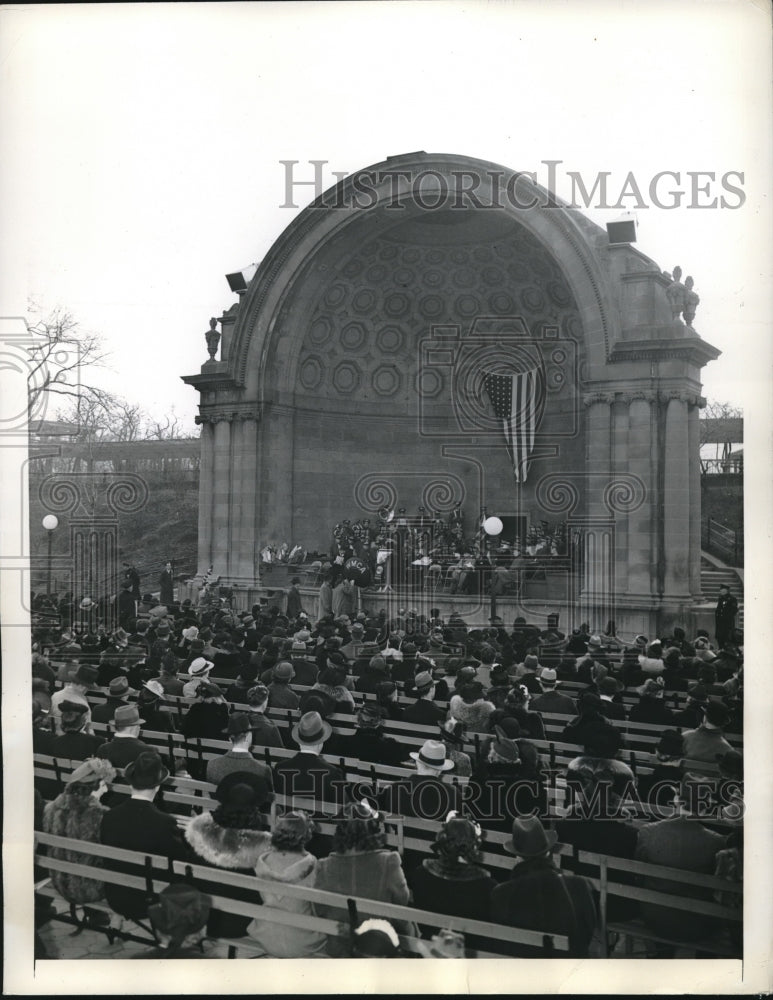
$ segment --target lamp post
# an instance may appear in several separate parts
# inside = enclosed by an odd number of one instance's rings
[[[57,517],[52,514],[47,514],[42,520],[42,526],[47,532],[48,539],[47,554],[47,595],[50,599],[51,593],[52,571],[52,544],[53,532],[58,526],[59,522]]]
[[[503,523],[499,517],[491,516],[485,519],[482,524],[483,530],[486,536],[496,538],[502,533],[503,527]],[[497,581],[495,572],[492,572],[490,580],[490,623],[495,618],[497,613],[496,592]],[[485,508],[483,510],[485,514]]]

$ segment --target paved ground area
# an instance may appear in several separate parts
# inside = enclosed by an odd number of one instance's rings
[[[48,959],[94,959],[105,960],[110,958],[123,959],[138,958],[149,953],[153,947],[149,940],[147,944],[117,939],[111,945],[104,932],[88,929],[78,932],[71,925],[56,919],[48,920],[38,931],[39,943],[44,948]],[[204,956],[208,958],[227,958],[227,947],[204,940]],[[57,912],[68,912],[67,906],[56,904]],[[142,934],[141,930],[132,925],[128,925],[133,933]]]
[[[44,948],[49,959],[131,959],[147,956],[153,947],[149,942],[145,944],[117,939],[111,945],[103,932],[89,929],[76,933],[71,925],[54,919],[45,923],[38,931],[40,945]],[[203,958],[227,959],[227,945],[203,940]],[[635,941],[633,954],[626,956],[620,939],[609,958],[648,958],[643,942]],[[68,913],[68,907],[57,900],[55,907],[57,912]],[[692,957],[688,952],[678,951],[675,958]],[[134,933],[142,933],[136,926],[129,923],[127,927]]]

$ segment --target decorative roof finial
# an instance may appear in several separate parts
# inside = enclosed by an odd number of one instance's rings
[[[221,337],[221,334],[216,330],[217,322],[217,318],[210,318],[210,328],[205,334],[208,352],[210,357],[209,360],[214,361]]]

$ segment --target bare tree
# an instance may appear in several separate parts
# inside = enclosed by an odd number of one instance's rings
[[[98,404],[105,402],[110,395],[94,383],[91,377],[93,369],[103,367],[108,355],[99,335],[83,331],[68,311],[57,309],[46,319],[31,327],[32,341],[29,350],[31,369],[28,381],[28,412],[31,420],[40,416],[46,402],[70,400],[76,402],[91,400]]]
[[[710,470],[721,471],[730,456],[733,444],[742,444],[742,424],[743,412],[742,408],[730,403],[710,400],[703,409],[699,423],[699,439],[701,451],[701,468],[704,473]],[[714,455],[706,454],[710,445],[714,446]]]
[[[145,424],[144,438],[151,440],[188,439],[193,436],[188,433],[184,433],[182,425],[174,410],[162,420],[155,418],[149,418]]]

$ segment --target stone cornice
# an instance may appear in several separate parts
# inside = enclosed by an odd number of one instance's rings
[[[203,365],[200,373],[196,375],[180,376],[183,382],[192,386],[200,392],[236,389],[240,387],[234,380],[229,372],[227,362],[210,361]]]
[[[672,388],[661,390],[643,387],[634,387],[629,390],[599,391],[588,392],[582,395],[582,403],[587,407],[597,404],[601,404],[609,406],[616,402],[629,404],[636,400],[643,400],[649,403],[667,403],[672,400],[684,402],[689,406],[705,407],[706,399],[698,393],[689,389],[677,388]]]
[[[261,418],[261,407],[255,403],[243,404],[232,403],[202,408],[201,412],[194,418],[196,424],[215,424],[224,421],[230,423],[241,421],[252,420],[259,422]]]
[[[654,267],[635,271],[624,272],[620,276],[621,283],[627,283],[645,280],[653,281],[667,288],[671,283],[671,279],[663,272]]]
[[[648,340],[635,340],[619,342],[613,346],[610,356],[610,362],[650,360],[658,361],[669,360],[684,360],[700,367],[720,356],[722,352],[697,336]]]

